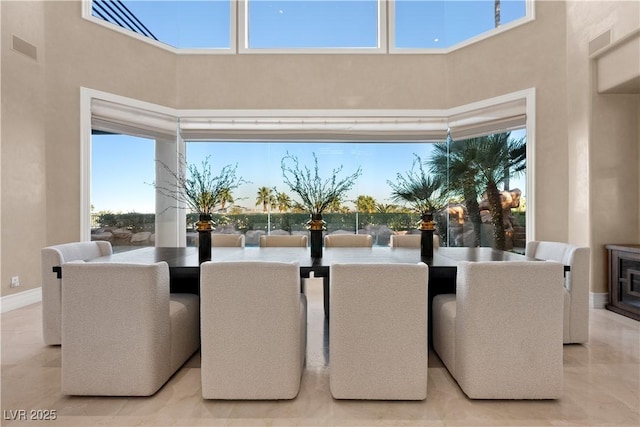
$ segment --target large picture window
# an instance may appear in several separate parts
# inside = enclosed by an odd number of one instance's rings
[[[432,195],[437,234],[442,246],[497,246],[523,251],[526,239],[526,136],[523,129],[460,140],[409,142],[339,142],[313,143],[305,141],[250,142],[228,141],[195,141],[186,143],[186,163],[199,167],[206,161],[214,176],[227,165],[235,166],[244,183],[219,200],[212,215],[216,233],[245,235],[246,246],[257,246],[261,235],[278,234],[308,234],[305,225],[309,218],[298,198],[284,182],[281,164],[285,156],[293,156],[312,171],[316,158],[322,179],[330,179],[332,171],[342,169],[346,175],[361,170],[355,186],[342,199],[334,201],[325,212],[326,233],[371,234],[375,245],[388,246],[392,235],[416,233],[420,215],[411,204],[395,197],[394,188],[401,178],[424,173],[438,184]],[[92,181],[92,199],[95,203],[91,237],[95,240],[109,240],[118,251],[154,243],[155,204],[152,185],[154,178],[154,141],[123,135],[97,135],[93,136]],[[199,215],[185,210],[186,246],[197,246],[197,233],[193,227]],[[495,210],[503,215],[499,232],[495,232]],[[497,191],[498,205],[487,195]],[[496,236],[502,236],[505,241],[496,243]],[[120,173],[112,173],[115,162]]]
[[[443,111],[390,111],[364,110],[350,111],[347,117],[342,110],[318,112],[303,110],[277,118],[272,111],[204,111],[195,116],[193,110],[181,111],[83,88],[82,104],[89,106],[92,114],[82,121],[84,153],[91,153],[83,180],[82,204],[86,206],[83,238],[106,239],[124,247],[138,245],[180,246],[196,244],[193,227],[198,213],[189,211],[187,204],[175,195],[184,165],[200,165],[207,159],[214,177],[228,165],[236,166],[242,184],[231,187],[223,200],[221,195],[211,210],[217,233],[243,233],[248,246],[256,244],[262,234],[305,234],[309,214],[298,194],[284,178],[283,159],[295,158],[300,167],[318,173],[321,180],[358,174],[343,198],[332,201],[322,213],[329,233],[371,234],[376,245],[389,246],[391,235],[416,233],[422,207],[397,190],[408,181],[429,181],[429,209],[434,215],[436,230],[442,246],[491,246],[522,251],[533,221],[527,210],[532,206],[532,170],[535,165],[528,133],[535,129],[533,91],[529,90]],[[132,238],[116,240],[116,235],[126,235]]]

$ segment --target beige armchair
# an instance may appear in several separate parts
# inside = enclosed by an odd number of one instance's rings
[[[153,264],[89,263],[80,262],[66,263],[63,267],[62,334],[62,393],[71,395],[132,396],[148,396],[154,394],[199,348],[199,296],[192,294],[169,294],[169,269],[165,262]]]
[[[589,330],[590,248],[586,247],[579,247],[566,243],[543,241],[528,241],[524,252],[528,256],[553,261],[570,266],[570,271],[566,272],[563,296],[563,305],[564,321],[563,340],[564,344],[575,343],[586,343],[589,339]]]
[[[332,264],[330,272],[331,280],[330,310],[330,390],[335,399],[421,400],[426,398],[428,357],[427,306],[428,266],[424,263],[414,264]]]
[[[307,247],[307,235],[261,235],[259,241],[259,247]]]
[[[212,247],[245,247],[245,236],[242,234],[211,234],[211,243]]]
[[[433,348],[466,395],[473,399],[553,399],[561,397],[563,386],[562,301],[563,266],[558,263],[533,261],[527,262],[462,262],[458,263],[457,293],[437,295],[432,303]]]
[[[201,362],[202,394],[204,399],[292,399],[298,395],[305,358],[306,344],[306,296],[300,293],[300,276],[298,263],[248,261],[244,262],[206,262],[201,265]]]
[[[41,253],[42,295],[42,308],[43,338],[46,345],[61,345],[61,303],[62,299],[60,274],[53,271],[53,267],[60,267],[67,262],[78,260],[87,260],[112,254],[112,245],[106,241],[97,241],[93,242],[74,242],[42,248]]]
[[[390,246],[396,248],[421,248],[421,234],[406,234],[404,235],[391,235],[390,242]],[[439,236],[434,234],[433,239],[433,248],[436,249],[439,247]]]
[[[373,247],[373,239],[371,235],[365,234],[334,234],[325,236],[324,241],[324,245],[326,248],[333,247]]]

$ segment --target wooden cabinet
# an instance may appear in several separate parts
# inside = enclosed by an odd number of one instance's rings
[[[640,321],[640,245],[606,245],[609,256],[609,302],[607,306],[608,309]]]

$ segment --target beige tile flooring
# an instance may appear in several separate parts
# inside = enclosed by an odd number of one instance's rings
[[[43,346],[41,335],[41,305],[37,304],[2,314],[1,381],[2,425],[76,426],[396,426],[640,426],[640,323],[605,310],[591,310],[589,345],[564,345],[564,393],[561,399],[554,401],[474,401],[467,399],[434,353],[430,352],[427,399],[421,402],[339,401],[332,399],[329,388],[329,369],[327,357],[327,328],[323,316],[321,288],[312,284],[307,290],[309,300],[307,364],[298,397],[290,401],[208,401],[202,399],[200,391],[200,359],[197,353],[164,386],[156,395],[148,398],[106,397],[71,397],[60,394],[60,347]],[[56,421],[10,420],[18,410],[25,410],[28,418],[31,410],[55,410]]]

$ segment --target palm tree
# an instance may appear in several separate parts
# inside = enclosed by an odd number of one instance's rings
[[[514,173],[518,173],[524,169],[525,156],[522,156],[524,140],[511,140],[508,132],[476,138],[473,143],[477,145],[477,154],[471,166],[477,174],[486,188],[487,199],[489,204],[492,221],[494,228],[494,235],[495,249],[505,250],[506,244],[501,194],[497,184],[504,183]]]
[[[233,203],[234,201],[231,190],[229,188],[225,188],[220,191],[218,198],[219,196],[219,200],[220,206],[221,204],[220,210],[224,211],[227,203]]]
[[[464,140],[452,141],[447,144],[435,144],[433,157],[428,162],[433,173],[442,178],[448,180],[450,191],[462,193],[471,220],[474,226],[475,237],[474,242],[477,247],[480,243],[480,229],[481,223],[478,196],[482,188],[486,192],[494,230],[494,244],[497,249],[505,249],[505,234],[503,213],[500,192],[497,185],[503,182],[508,190],[509,178],[523,171],[526,166],[526,149],[524,140],[511,140],[508,132]]]
[[[356,201],[356,207],[358,212],[365,213],[374,213],[376,209],[376,203],[375,199],[371,196],[363,195],[359,195]]]
[[[404,175],[397,173],[396,178],[396,182],[386,181],[392,190],[391,194],[392,200],[405,202],[422,214],[433,213],[446,205],[445,201],[442,181],[436,176],[432,176],[427,174],[424,169],[422,159],[416,154],[414,154],[415,158],[412,165],[411,170]]]
[[[275,205],[275,198],[273,194],[273,190],[268,187],[264,186],[258,189],[256,202],[256,206],[263,204],[263,212],[267,212],[269,206]]]
[[[399,209],[398,205],[392,204],[377,203],[375,209],[377,213],[394,213],[399,211]]]
[[[292,207],[292,203],[291,199],[286,193],[278,192],[276,197],[279,211],[284,212],[288,211]]]
[[[449,182],[448,189],[450,193],[462,195],[472,224],[474,228],[474,246],[480,246],[481,228],[481,218],[478,200],[480,184],[475,170],[470,167],[477,155],[478,146],[477,139],[453,141],[449,136],[448,143],[439,143],[435,144],[432,156],[427,162],[431,171],[443,182]]]
[[[342,204],[342,200],[339,198],[334,198],[329,204],[327,207],[327,211],[330,212],[334,213],[343,212],[344,208]]]

